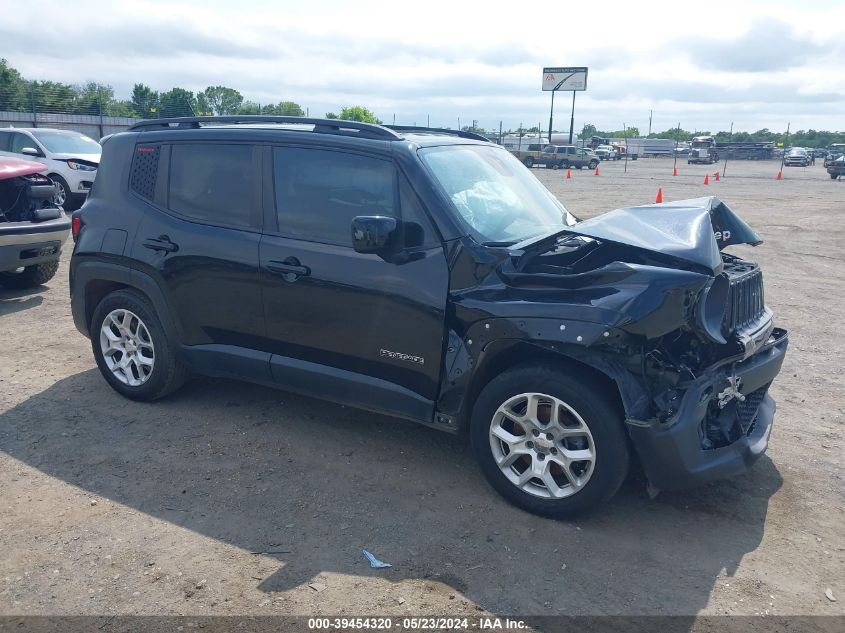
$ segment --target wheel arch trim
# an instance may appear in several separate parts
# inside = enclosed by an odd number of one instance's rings
[[[159,286],[151,276],[145,273],[120,264],[97,261],[82,261],[71,268],[71,304],[75,326],[84,335],[90,338],[90,320],[98,302],[91,295],[92,284],[104,282],[113,290],[124,288],[132,289],[141,293],[150,301],[170,339],[178,341],[182,340],[178,325],[173,318],[164,294]]]

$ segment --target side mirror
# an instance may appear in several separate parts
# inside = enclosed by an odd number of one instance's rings
[[[358,216],[353,218],[351,225],[352,244],[356,252],[367,254],[383,254],[392,247],[399,223],[395,218],[384,216]]]
[[[23,147],[20,152],[25,155],[37,157],[41,156],[41,152],[37,149],[32,147]]]

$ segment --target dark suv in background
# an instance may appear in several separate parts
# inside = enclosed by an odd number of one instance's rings
[[[760,242],[756,234],[716,197],[622,209],[579,223],[508,150],[468,133],[283,117],[205,117],[145,122],[105,139],[100,170],[89,199],[73,219],[75,244],[70,271],[72,310],[77,329],[90,338],[95,359],[107,383],[128,398],[152,401],[176,390],[191,372],[244,379],[408,419],[453,433],[468,431],[483,473],[499,492],[524,509],[552,516],[571,516],[613,496],[636,455],[654,489],[680,487],[742,471],[765,451],[776,407],[767,390],[783,363],[788,338],[764,303],[760,267],[721,251],[725,246]]]

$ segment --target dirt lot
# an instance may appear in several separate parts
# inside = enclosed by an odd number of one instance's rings
[[[845,614],[845,493],[843,465],[845,323],[845,181],[831,181],[822,167],[786,168],[784,181],[775,182],[776,163],[729,162],[726,179],[712,183],[713,167],[679,165],[680,175],[672,178],[672,160],[652,159],[601,166],[601,174],[534,169],[536,174],[575,213],[585,218],[622,205],[652,202],[660,185],[666,200],[717,194],[764,236],[763,246],[734,249],[764,265],[768,302],[792,339],[786,364],[772,391],[779,408],[769,453],[747,475],[688,492],[649,497],[636,475],[603,511],[571,523],[541,519],[508,506],[484,483],[465,442],[426,428],[269,389],[220,380],[196,379],[175,396],[152,405],[128,402],[109,389],[95,368],[88,342],[74,330],[69,309],[66,251],[58,276],[47,286],[25,293],[0,290],[0,614],[479,614],[479,610],[500,614]],[[373,571],[360,554],[365,547],[394,567]]]

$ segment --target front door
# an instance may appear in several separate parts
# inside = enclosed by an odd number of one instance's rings
[[[277,381],[306,392],[313,383],[315,394],[413,419],[430,416],[431,402],[437,398],[444,333],[448,270],[442,245],[410,185],[388,157],[314,148],[268,147],[265,178],[273,182],[273,192],[265,200],[265,225],[271,227],[262,239],[260,254],[263,293],[268,340],[273,349],[272,370]],[[404,229],[402,254],[387,261],[376,255],[356,253],[351,244],[351,220],[360,215],[386,215],[401,219]]]

